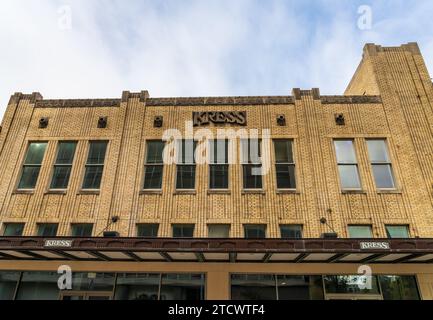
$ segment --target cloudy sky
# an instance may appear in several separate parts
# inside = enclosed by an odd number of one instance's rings
[[[127,0],[72,0],[68,1],[40,0],[0,0],[0,119],[12,93],[40,91],[44,98],[65,98],[120,97],[123,90],[138,91],[148,89],[152,97],[175,96],[257,95],[290,95],[293,87],[310,88],[318,86],[323,94],[342,94],[361,58],[363,44],[370,42],[385,45],[395,45],[415,41],[419,43],[429,68],[433,73],[433,0],[346,1],[340,0],[274,0]],[[368,18],[371,11],[372,17],[371,24]]]

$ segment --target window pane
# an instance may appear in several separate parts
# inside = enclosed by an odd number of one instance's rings
[[[359,175],[357,165],[339,165],[338,168],[340,177],[341,187],[344,189],[361,189]]]
[[[229,166],[227,165],[210,165],[210,189],[228,189],[228,172]]]
[[[115,276],[113,273],[104,273],[82,272],[74,272],[72,276],[72,290],[77,291],[112,291],[114,286],[114,282]]]
[[[353,144],[353,140],[335,140],[334,142],[336,151],[337,161],[339,163],[357,163],[357,161]]]
[[[179,189],[194,189],[195,187],[195,172],[196,168],[195,165],[178,165],[177,168],[177,173],[176,188]]]
[[[22,278],[17,295],[17,300],[58,300],[60,292],[58,285],[59,274],[56,272],[24,272]]]
[[[244,189],[262,189],[262,176],[259,174],[261,170],[261,165],[243,165],[243,183]]]
[[[230,225],[220,225],[216,224],[214,225],[209,225],[208,228],[208,237],[211,238],[229,238],[230,230]]]
[[[244,228],[245,238],[249,239],[253,238],[252,239],[256,238],[259,239],[266,238],[266,225],[245,225]]]
[[[149,237],[153,238],[158,236],[158,232],[159,226],[158,224],[141,224],[137,225],[137,236],[140,237]]]
[[[324,298],[322,278],[321,276],[304,276],[282,275],[277,275],[278,295],[278,300],[323,300]]]
[[[90,237],[92,236],[93,224],[74,224],[71,226],[72,232],[72,236],[77,237]]]
[[[56,224],[39,224],[38,227],[38,231],[37,235],[43,237],[55,237],[57,234],[58,225]]]
[[[165,145],[166,144],[162,141],[148,141],[147,144],[147,154],[146,163],[163,163],[163,152]]]
[[[22,236],[24,228],[24,224],[22,223],[9,223],[4,225],[4,229],[3,236],[8,237],[18,236]]]
[[[161,287],[161,293],[160,300],[204,300],[205,284],[205,278],[203,274],[163,274],[162,278]]]
[[[210,140],[209,143],[209,155],[210,163],[213,164],[227,164],[228,162],[228,140]]]
[[[349,226],[348,229],[350,238],[371,238],[373,237],[372,233],[372,229],[371,226]]]
[[[44,143],[31,143],[29,146],[26,156],[25,160],[25,164],[35,164],[40,165],[42,162],[44,155],[46,149],[47,143],[43,142]]]
[[[290,140],[274,140],[275,152],[276,162],[279,163],[293,163],[292,145],[292,141]]]
[[[276,291],[276,284],[274,275],[259,275],[249,274],[239,275],[235,274],[231,276],[231,300],[277,300]]]
[[[157,165],[151,166],[149,165],[145,167],[144,188],[145,189],[161,189],[162,187],[163,170],[163,166],[161,165]]]
[[[118,274],[117,279],[116,290],[114,300],[158,300],[159,286],[160,278],[160,274],[125,274]]]
[[[282,225],[280,226],[281,238],[293,238],[291,239],[298,238],[302,238],[302,225]]]
[[[374,164],[372,167],[376,185],[377,188],[393,188],[395,187],[393,175],[392,171],[391,166],[387,164],[381,165]]]
[[[379,279],[381,286],[384,300],[420,300],[417,283],[415,276],[379,276]]]
[[[324,276],[325,288],[327,293],[336,294],[379,294],[378,281],[376,276],[371,276],[371,289],[369,289],[367,285],[369,280],[368,276],[358,275],[353,275],[335,276],[328,275]]]
[[[100,187],[103,171],[103,166],[87,166],[86,169],[83,184],[83,189],[99,189]]]
[[[178,238],[192,238],[194,233],[194,225],[174,225],[172,226],[173,230],[173,237]]]
[[[241,142],[242,159],[243,163],[261,163],[261,158],[260,160],[261,152],[261,140],[255,139],[242,139]]]
[[[372,162],[390,162],[389,155],[388,157],[388,152],[385,140],[367,140],[367,144],[370,160]]]
[[[20,274],[19,272],[0,271],[0,301],[11,300],[13,300],[16,287],[19,280]]]
[[[104,164],[106,151],[107,147],[107,142],[105,141],[94,141],[90,143],[90,145],[88,157],[87,164]]]
[[[74,142],[60,142],[59,144],[57,157],[56,162],[56,164],[72,164],[74,157],[76,147],[76,143]]]
[[[296,189],[295,169],[294,165],[289,165],[277,164],[276,166],[277,184],[277,188],[282,189]]]
[[[195,163],[195,159],[194,154],[197,143],[196,141],[192,140],[178,140],[177,143],[177,158],[178,164],[193,164]]]
[[[71,172],[72,167],[70,166],[55,166],[54,169],[52,181],[50,188],[53,189],[67,189]]]
[[[18,187],[18,189],[33,189],[35,188],[40,170],[41,166],[25,166],[24,165],[22,174]]]
[[[388,238],[409,238],[409,235],[408,226],[386,226],[386,229]]]

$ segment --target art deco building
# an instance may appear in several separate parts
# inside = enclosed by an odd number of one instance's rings
[[[358,299],[433,299],[433,86],[424,61],[416,42],[397,47],[365,46],[362,60],[343,96],[321,96],[319,89],[305,90],[295,89],[286,96],[153,98],[145,91],[138,93],[123,92],[121,99],[45,100],[39,93],[27,94],[16,93],[10,99],[1,127],[0,142],[0,299]],[[249,136],[223,140],[215,135],[222,128],[237,133],[243,130]],[[168,144],[183,147],[174,162],[164,161]],[[58,280],[70,267],[72,272],[72,288],[58,288]],[[194,158],[194,150],[206,146],[210,161],[202,162]],[[234,159],[228,160],[229,149],[236,151]],[[214,133],[213,139],[204,138],[203,132]],[[245,151],[257,149],[258,158]],[[268,167],[264,171],[266,154]]]

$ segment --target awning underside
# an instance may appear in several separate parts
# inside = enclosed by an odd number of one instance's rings
[[[159,238],[152,239],[142,238],[74,238],[6,237],[0,239],[0,260],[12,260],[61,261],[65,260],[76,261],[114,261],[147,262],[193,262],[202,263],[206,262],[257,263],[401,263],[416,263],[420,264],[433,263],[433,239],[302,239],[291,240],[281,239],[194,239]]]

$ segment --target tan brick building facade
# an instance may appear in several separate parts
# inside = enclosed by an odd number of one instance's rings
[[[71,224],[84,223],[94,224],[92,237],[99,237],[105,229],[119,232],[121,237],[135,237],[137,224],[150,223],[159,225],[158,238],[171,238],[173,224],[194,224],[194,238],[208,238],[208,224],[230,224],[230,238],[244,238],[244,224],[266,224],[266,238],[280,239],[280,225],[303,225],[303,238],[319,239],[324,233],[335,231],[340,238],[349,238],[348,225],[371,225],[373,238],[387,239],[386,225],[407,225],[410,238],[433,239],[433,88],[431,79],[417,44],[411,43],[397,47],[383,47],[371,44],[365,46],[363,59],[343,96],[322,96],[318,89],[306,90],[294,89],[292,95],[265,97],[153,98],[145,91],[138,93],[124,92],[120,99],[62,100],[44,100],[38,92],[28,95],[17,93],[12,96],[3,119],[0,139],[0,224],[25,223],[23,237],[35,237],[38,223],[58,223],[57,237],[71,237]],[[197,164],[195,190],[176,191],[176,165],[164,165],[162,190],[143,191],[146,144],[148,140],[161,140],[165,131],[172,128],[184,131],[186,121],[192,121],[192,112],[247,111],[247,125],[242,129],[270,129],[272,139],[292,139],[297,188],[290,190],[277,189],[275,165],[271,165],[271,172],[264,176],[262,190],[244,190],[242,184],[242,167],[239,162],[229,167],[229,189],[222,192],[209,190],[209,165]],[[213,284],[216,289],[207,291],[206,298],[228,298],[229,274],[235,270],[259,273],[299,273],[301,268],[308,274],[329,272],[356,273],[357,264],[340,264],[336,267],[325,264],[307,264],[300,266],[291,263],[266,265],[250,263],[235,267],[225,263],[221,269],[213,264],[191,262],[186,265],[175,262],[129,262],[112,262],[113,269],[106,263],[101,271],[178,271],[199,270],[207,274],[207,287]],[[377,138],[386,139],[396,187],[380,191],[375,184],[366,141]],[[352,139],[354,144],[361,186],[360,190],[342,190],[334,145],[335,139]],[[49,189],[59,141],[78,141],[68,189],[53,191]],[[81,190],[90,141],[107,140],[108,144],[100,190]],[[29,142],[48,141],[36,187],[32,190],[21,190],[17,188]],[[413,264],[375,265],[374,272],[385,274],[416,274],[421,298],[433,299],[433,272],[428,265]],[[0,262],[1,270],[26,270],[25,261],[12,262],[8,253]],[[57,266],[57,262],[32,261],[32,270],[46,270],[47,262]],[[83,266],[76,262],[71,262],[83,271],[94,271],[99,262]],[[215,132],[219,128],[239,129],[231,124],[211,125],[205,127]],[[107,117],[107,128],[97,128],[99,117]],[[338,114],[344,115],[345,125],[339,125],[335,120]],[[163,127],[155,127],[154,119],[163,116]],[[48,127],[39,128],[40,118],[48,118]],[[277,117],[285,116],[286,125],[279,125]],[[112,216],[120,217],[118,222],[109,224]],[[275,153],[271,151],[271,164],[275,164]],[[321,223],[321,218],[326,218],[327,223]]]

